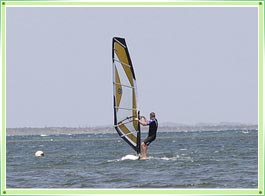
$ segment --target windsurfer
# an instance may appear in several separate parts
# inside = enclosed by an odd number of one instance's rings
[[[145,126],[149,125],[149,129],[148,136],[142,143],[141,145],[142,149],[141,159],[146,159],[147,155],[147,148],[150,144],[150,143],[156,139],[156,135],[158,126],[158,122],[156,118],[155,119],[155,114],[156,113],[152,112],[150,114],[150,120],[146,120],[148,119],[144,116],[141,116],[141,119],[139,121],[140,124],[144,126]]]

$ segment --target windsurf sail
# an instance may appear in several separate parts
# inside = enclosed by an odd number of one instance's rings
[[[112,44],[112,51],[113,73],[113,84],[114,106],[114,126],[120,137],[126,142],[139,154],[141,150],[140,143],[141,145],[140,130],[140,126],[138,120],[140,116],[137,106],[137,93],[136,80],[134,71],[132,63],[126,43],[124,38],[114,37]]]

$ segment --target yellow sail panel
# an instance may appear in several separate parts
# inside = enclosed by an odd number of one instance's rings
[[[119,125],[119,127],[123,133],[124,134],[123,137],[127,137],[136,144],[137,143],[137,139],[135,135],[132,134],[124,124],[120,124],[122,125]]]
[[[129,65],[128,56],[127,56],[125,48],[120,44],[120,43],[116,42],[114,44],[114,49],[120,61],[128,65]]]
[[[123,48],[120,44],[116,42],[114,45],[114,49],[118,58],[121,63],[126,74],[131,85],[132,87],[133,85],[133,78],[129,62],[128,56],[127,56],[125,48]]]

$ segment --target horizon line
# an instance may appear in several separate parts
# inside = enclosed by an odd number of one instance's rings
[[[193,123],[185,123],[167,122],[158,123],[160,127],[165,127],[169,126],[169,127],[188,126],[227,126],[258,126],[258,123],[232,122],[219,122],[217,123],[213,122],[207,123],[203,122]],[[24,126],[10,127],[6,127],[6,129],[11,129],[30,128],[111,128],[115,126],[113,125],[108,125],[104,124],[106,125],[90,125],[80,126],[82,125],[74,126],[67,126],[63,125],[59,126]]]

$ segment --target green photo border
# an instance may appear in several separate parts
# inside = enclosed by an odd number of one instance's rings
[[[60,194],[64,195],[83,194],[157,194],[187,194],[191,195],[195,194],[206,195],[264,195],[264,149],[263,116],[263,75],[264,35],[264,1],[193,1],[147,2],[113,2],[79,1],[81,2],[73,1],[13,1],[5,0],[7,1],[0,0],[1,4],[1,41],[2,85],[2,121],[1,144],[1,188],[0,186],[1,195],[51,195]],[[98,6],[96,7],[107,6],[111,7],[120,6],[156,6],[160,7],[165,6],[193,6],[197,7],[204,6],[212,6],[217,7],[228,6],[253,6],[258,8],[258,37],[259,41],[258,46],[258,122],[258,189],[12,189],[6,188],[6,8],[10,6],[15,7],[38,6],[36,7],[47,6],[51,7],[54,6],[60,7],[61,6]]]

